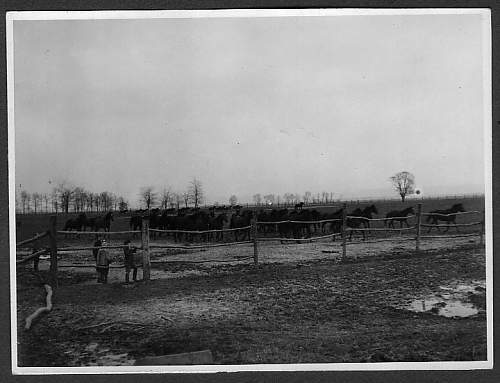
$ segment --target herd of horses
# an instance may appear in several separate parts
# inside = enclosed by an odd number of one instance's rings
[[[101,228],[106,232],[110,232],[111,222],[114,218],[112,212],[109,212],[103,215],[92,217],[87,217],[86,213],[81,213],[75,218],[67,220],[64,227],[63,231],[85,231],[88,227],[91,231],[98,232]]]
[[[333,241],[337,234],[341,235],[344,208],[328,213],[323,213],[313,209],[305,209],[299,205],[292,209],[253,210],[240,208],[229,211],[218,212],[214,209],[205,210],[201,209],[182,209],[177,211],[173,209],[164,210],[154,209],[147,211],[138,211],[130,217],[129,224],[131,230],[138,231],[142,229],[143,218],[147,217],[151,231],[151,236],[155,238],[160,235],[171,235],[175,241],[193,241],[197,237],[205,241],[224,241],[224,234],[234,237],[235,242],[250,240],[250,226],[254,218],[258,222],[257,229],[262,236],[277,235],[281,238],[309,238],[314,234],[333,234]],[[373,204],[362,209],[358,207],[352,211],[346,212],[346,224],[349,229],[349,241],[357,231],[366,240],[366,232],[370,232],[370,220],[379,214],[377,207]],[[64,230],[71,231],[84,231],[89,228],[96,233],[101,229],[109,233],[113,215],[112,211],[104,215],[90,218],[83,213],[76,218],[67,221]],[[434,210],[425,214],[430,232],[434,226],[441,232],[439,222],[446,222],[445,232],[449,230],[451,225],[456,225],[456,219],[457,213],[466,211],[462,204],[458,203],[448,209],[440,210]],[[401,229],[405,224],[409,229],[408,219],[415,214],[415,209],[411,206],[402,210],[396,210],[388,212],[383,220],[385,227],[394,229],[398,221]],[[229,232],[220,231],[228,228],[233,230]]]

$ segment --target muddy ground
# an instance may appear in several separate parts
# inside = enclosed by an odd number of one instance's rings
[[[23,330],[25,317],[44,304],[45,292],[41,284],[47,263],[41,262],[41,279],[28,267],[18,269],[18,354],[20,366],[66,366],[127,365],[142,357],[211,349],[216,364],[371,362],[388,361],[450,361],[486,359],[485,252],[475,239],[425,241],[419,254],[414,253],[414,242],[350,245],[347,262],[340,262],[340,247],[330,242],[282,245],[277,243],[262,244],[260,265],[252,265],[252,247],[247,245],[203,251],[157,251],[152,258],[156,261],[178,261],[173,263],[154,263],[150,283],[123,284],[123,268],[112,269],[109,285],[96,284],[93,268],[62,268],[60,286],[54,296],[54,309],[36,321],[30,331]],[[475,309],[465,317],[439,315],[450,295]],[[89,262],[91,254],[83,252],[63,256],[59,263]],[[415,303],[430,297],[432,304],[419,311]],[[186,260],[213,260],[205,263],[185,263]],[[226,263],[216,262],[222,258],[232,261]],[[117,252],[116,267],[121,262]]]

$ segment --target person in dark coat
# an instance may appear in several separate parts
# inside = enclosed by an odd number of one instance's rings
[[[107,249],[101,247],[97,252],[96,261],[96,268],[98,275],[97,282],[106,284],[108,279],[109,267],[111,261],[109,253]],[[101,246],[105,246],[107,242],[103,239],[101,242]]]
[[[133,270],[133,281],[136,282],[137,280],[137,265],[135,264],[134,253],[136,253],[136,248],[131,245],[130,240],[126,240],[123,247],[124,255],[125,277],[125,282],[129,284],[129,275],[131,270]]]

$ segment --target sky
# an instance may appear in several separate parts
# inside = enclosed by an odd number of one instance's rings
[[[458,194],[484,191],[483,48],[480,15],[427,15],[234,18],[14,21],[14,89],[16,186],[31,191],[46,192],[62,180],[95,192],[109,190],[135,203],[141,186],[153,186],[183,192],[194,177],[202,182],[207,202],[227,203],[231,194],[248,203],[255,193],[268,194],[333,192],[336,199],[375,196],[396,196],[388,178],[401,170],[413,172],[418,186],[427,194]]]

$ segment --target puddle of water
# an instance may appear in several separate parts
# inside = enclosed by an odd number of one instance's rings
[[[428,298],[426,299],[416,300],[411,303],[408,308],[409,310],[417,312],[428,312],[447,317],[466,317],[474,315],[478,313],[478,309],[471,304],[462,302],[458,300],[446,300],[446,301],[435,298]]]
[[[424,312],[431,313],[447,317],[468,317],[479,313],[479,309],[471,303],[467,302],[467,297],[473,294],[482,294],[485,290],[485,281],[478,280],[474,280],[467,283],[460,281],[456,281],[452,282],[448,285],[440,286],[438,291],[432,294],[414,300],[408,305],[403,308],[416,312]]]

